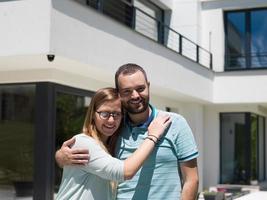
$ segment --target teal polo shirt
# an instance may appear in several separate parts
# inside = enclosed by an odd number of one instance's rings
[[[148,134],[147,129],[150,123],[158,113],[164,113],[171,116],[171,124],[162,137],[145,163],[132,179],[119,183],[117,193],[117,200],[160,200],[164,199],[169,200],[175,200],[180,199],[181,189],[181,182],[178,170],[179,162],[183,162],[188,161],[197,157],[198,153],[197,147],[191,130],[187,122],[181,115],[158,110],[150,105],[152,112],[148,119],[144,124],[137,126],[132,126],[127,117],[125,124],[119,137],[116,152],[118,158],[124,160],[132,154],[144,140]]]

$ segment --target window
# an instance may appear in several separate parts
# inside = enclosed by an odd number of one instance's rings
[[[262,181],[266,179],[265,172],[265,130],[265,118],[261,116],[251,113],[221,113],[220,117],[221,133],[221,144],[220,148],[221,156],[220,163],[221,167],[220,174],[220,183],[225,184],[249,184],[253,181]]]
[[[267,28],[266,24],[267,20],[267,8],[263,9],[246,10],[236,11],[231,11],[225,12],[225,63],[225,69],[228,70],[253,69],[267,68]]]
[[[90,101],[90,97],[93,93],[91,92],[47,82],[38,82],[40,83],[24,84],[0,85],[0,161],[0,199],[17,199],[21,197],[28,199],[53,199],[54,195],[57,191],[61,176],[61,172],[55,165],[54,155],[56,149],[60,146],[63,141],[80,132],[82,128],[85,115],[86,109]]]
[[[118,0],[86,0],[86,4],[102,12],[112,18],[126,25],[127,26],[132,27],[133,25],[133,8],[132,4],[128,1]]]
[[[34,134],[35,102],[35,85],[30,84],[28,85],[1,85],[0,89],[0,158],[1,162],[0,167],[0,197],[4,199],[15,199],[18,197],[26,196],[31,197],[33,196],[33,185],[34,163]]]
[[[157,6],[148,1],[140,0],[135,0],[134,3],[135,8],[136,6],[135,21],[135,30],[152,39],[161,43],[163,43],[163,29],[162,22],[164,21],[163,16],[163,10],[161,9]]]
[[[89,105],[91,98],[80,95],[68,93],[61,92],[57,92],[56,95],[56,135],[56,139],[55,143],[56,149],[59,149],[64,141],[71,138],[73,135],[81,133],[87,109]],[[62,171],[56,164],[55,166],[55,190],[57,193],[61,181]]]

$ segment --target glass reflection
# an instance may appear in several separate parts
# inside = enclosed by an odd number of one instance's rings
[[[221,167],[220,182],[224,184],[249,184],[256,183],[261,180],[265,180],[265,171],[264,173],[265,165],[265,150],[264,148],[265,144],[264,140],[265,136],[265,122],[264,124],[265,118],[251,113],[222,113],[221,116],[221,161],[220,159]]]
[[[235,13],[229,13],[227,16],[227,41],[228,63],[231,68],[245,68],[246,64],[245,57],[245,48],[246,40],[245,35],[246,37],[245,26],[245,14],[242,12],[239,12]]]
[[[28,197],[24,199],[32,199],[33,189],[33,147],[34,125],[34,116],[35,94],[35,85],[16,85],[10,86],[4,85],[0,87],[0,158],[1,162],[0,167],[0,199],[16,199],[19,197]]]
[[[259,10],[251,12],[251,62],[251,66],[255,68],[260,67],[267,67],[267,37],[266,39],[267,31],[267,10]]]
[[[74,135],[76,134],[81,133],[84,120],[88,105],[89,105],[91,98],[87,97],[63,93],[58,92],[56,96],[56,149],[59,149],[62,144],[65,140],[69,139]],[[62,171],[55,163],[55,192],[57,192],[59,187],[60,182],[61,182]]]
[[[247,174],[248,176],[247,168],[246,166],[248,162],[246,150],[246,143],[245,120],[245,114],[228,114],[224,113],[222,116],[221,123],[222,131],[221,138],[222,142],[221,149],[221,183],[232,184],[243,184],[247,183],[248,179]]]
[[[266,39],[267,31],[267,9],[259,9],[255,10],[235,11],[226,12],[226,48],[226,52],[225,69],[237,69],[256,68],[260,68],[267,67],[267,37]]]

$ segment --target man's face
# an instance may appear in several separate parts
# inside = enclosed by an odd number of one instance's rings
[[[119,93],[121,98],[122,104],[125,110],[130,114],[136,114],[144,112],[148,107],[149,103],[149,84],[146,80],[142,72],[138,71],[133,74],[122,75],[124,74],[119,75],[118,80]]]

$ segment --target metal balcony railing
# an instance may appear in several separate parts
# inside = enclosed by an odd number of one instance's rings
[[[225,59],[225,69],[228,70],[241,70],[256,69],[260,69],[267,68],[267,52],[257,52],[259,53],[241,54],[226,54]]]
[[[208,51],[182,35],[154,17],[148,14],[142,10],[125,1],[119,0],[85,0],[86,5],[87,5],[129,27],[134,30],[151,39],[159,43],[185,57],[203,66],[212,70],[212,54]]]

